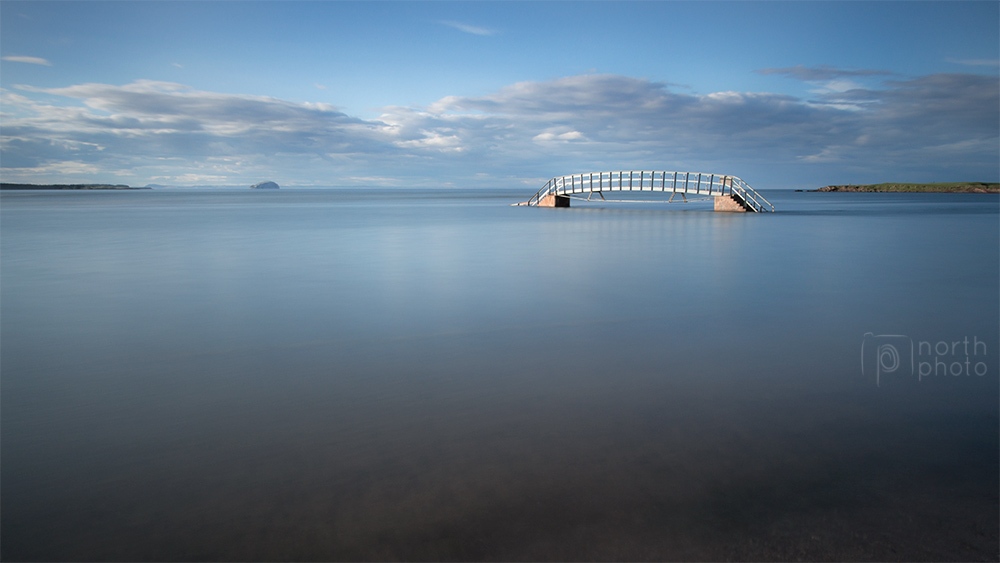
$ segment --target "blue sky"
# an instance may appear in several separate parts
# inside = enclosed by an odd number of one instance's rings
[[[0,2],[0,164],[4,181],[246,185],[269,178],[285,186],[536,187],[553,175],[601,170],[656,169],[735,174],[759,188],[809,188],[830,184],[893,181],[999,181],[1000,165],[1000,4],[993,2],[429,2],[4,2]]]

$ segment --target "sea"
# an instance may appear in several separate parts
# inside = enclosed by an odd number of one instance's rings
[[[7,191],[0,195],[0,552],[3,561],[479,561],[718,561],[722,560],[997,561],[1000,547],[1000,196],[989,194],[822,193],[764,190],[776,213],[714,213],[710,201],[579,201],[567,209],[514,207],[534,190],[501,188],[476,190],[354,189],[63,191]]]

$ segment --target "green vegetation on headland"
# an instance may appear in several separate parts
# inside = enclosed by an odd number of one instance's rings
[[[42,185],[30,184],[0,183],[0,190],[131,190],[152,189],[147,187],[131,187],[127,185],[87,184],[64,184]]]
[[[834,185],[808,191],[821,192],[879,192],[942,193],[1000,193],[1000,183],[968,182],[959,182],[955,183],[927,183],[923,184],[913,183],[888,183],[865,185]]]

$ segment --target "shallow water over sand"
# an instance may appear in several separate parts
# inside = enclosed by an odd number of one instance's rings
[[[808,559],[867,560],[998,559],[1000,226],[996,195],[767,193],[779,214],[712,214],[709,204],[596,204],[563,210],[508,207],[528,195],[520,192],[158,191],[4,193],[0,202],[0,432],[2,436],[2,559],[7,560],[306,560],[355,559],[634,560]],[[921,375],[927,367],[967,361],[973,375]],[[889,343],[901,352],[894,372],[872,352]],[[942,356],[921,355],[920,343],[947,342]]]

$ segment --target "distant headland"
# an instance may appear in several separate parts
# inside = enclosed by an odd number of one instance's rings
[[[896,192],[919,193],[1000,193],[1000,183],[968,182],[959,182],[957,183],[888,183],[864,185],[833,185],[806,191],[819,192]]]
[[[131,187],[127,185],[91,184],[28,184],[6,183],[0,183],[0,190],[137,190],[152,189],[148,187]]]

